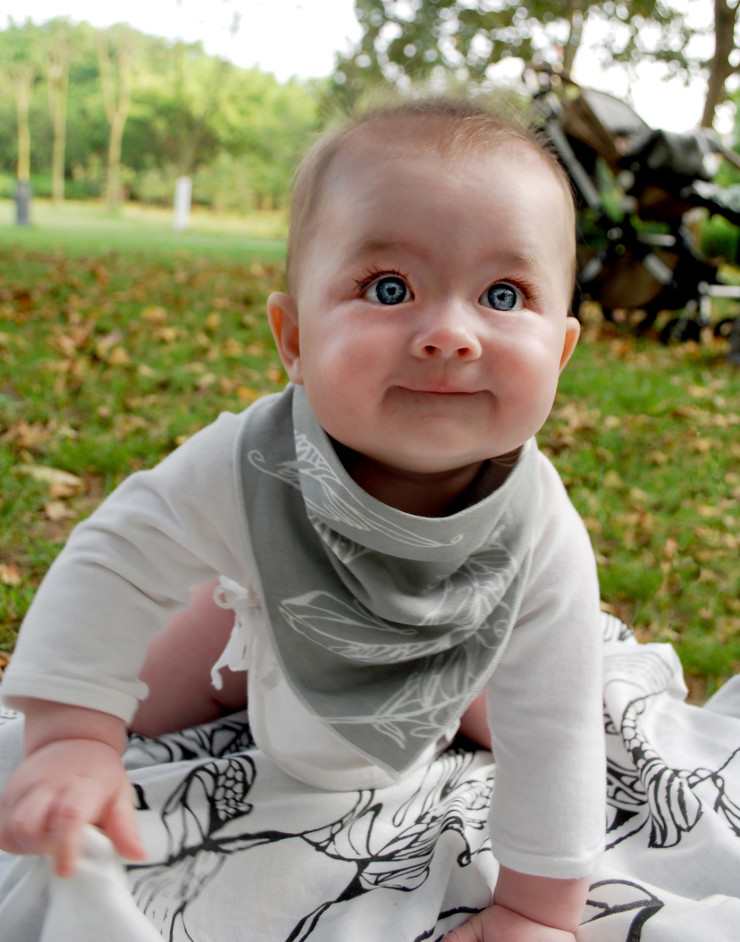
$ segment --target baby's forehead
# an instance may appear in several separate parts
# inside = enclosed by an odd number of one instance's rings
[[[552,159],[535,143],[516,133],[479,134],[469,137],[451,137],[444,126],[414,127],[388,119],[358,129],[337,152],[325,175],[314,207],[316,215],[315,224],[320,228],[322,212],[326,222],[326,211],[352,201],[358,189],[363,189],[367,198],[366,175],[379,184],[390,175],[406,174],[409,179],[419,176],[429,176],[431,188],[424,192],[424,199],[434,200],[434,182],[462,182],[472,176],[483,189],[489,180],[498,180],[503,172],[526,180],[535,176],[552,184],[553,190],[561,195],[566,215],[575,216],[571,189]]]
[[[509,173],[514,163],[514,172],[523,175],[534,174],[550,180],[563,197],[565,213],[574,221],[575,215],[572,193],[564,173],[552,155],[546,153],[538,142],[516,126],[483,118],[469,122],[437,115],[405,114],[401,112],[374,116],[347,130],[320,159],[303,181],[303,193],[296,204],[289,247],[289,285],[299,277],[308,243],[340,212],[356,202],[356,190],[363,181],[363,170],[370,168],[388,168],[389,173],[402,167],[411,174],[416,171],[452,181],[465,178],[472,167],[485,171],[475,175],[485,188],[485,176],[498,174],[499,158],[507,160]],[[434,200],[434,183],[432,179],[428,192],[428,199]]]
[[[535,140],[512,124],[480,121],[475,123],[435,116],[409,116],[390,114],[358,125],[344,138],[327,167],[322,189],[344,178],[351,184],[353,168],[369,158],[379,161],[406,161],[410,163],[431,158],[437,160],[440,173],[453,173],[470,161],[480,166],[482,157],[495,159],[515,156],[522,161],[521,172],[545,172],[565,191],[567,199],[572,202],[571,190],[557,161]]]

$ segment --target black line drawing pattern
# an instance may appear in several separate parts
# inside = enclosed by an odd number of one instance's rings
[[[688,769],[670,767],[653,747],[641,728],[640,719],[645,712],[650,697],[644,697],[630,703],[622,718],[621,740],[632,762],[628,767],[610,758],[607,763],[607,797],[610,816],[608,826],[608,848],[645,830],[649,830],[648,847],[657,849],[677,846],[685,835],[694,829],[701,817],[708,801],[714,812],[723,819],[734,835],[740,838],[740,807],[733,799],[728,790],[724,772],[740,755],[740,747],[733,749],[717,769],[696,768]],[[700,788],[703,793],[700,799],[697,794]]]
[[[388,788],[329,793],[298,783],[275,767],[255,746],[245,712],[153,741],[132,737],[125,758],[136,792],[139,814],[152,859],[126,868],[133,899],[167,942],[363,942],[380,939],[396,942],[440,942],[448,932],[488,904],[497,869],[488,838],[488,811],[496,773],[490,754],[460,740],[413,779]],[[740,719],[683,704],[658,663],[660,654],[629,645],[629,635],[613,624],[613,642],[627,644],[605,697],[607,851],[593,879],[577,942],[693,942],[701,936],[716,942],[735,942],[740,918]],[[18,722],[15,713],[0,711],[0,757],[7,753],[5,731]]]
[[[664,903],[651,892],[637,883],[627,880],[606,880],[597,882],[591,885],[585,914],[581,926],[597,923],[607,918],[627,918],[625,942],[639,942],[642,938],[642,930],[646,922],[663,908]]]
[[[488,877],[496,871],[487,837],[487,814],[494,777],[489,753],[453,747],[431,766],[407,800],[385,808],[383,792],[371,789],[349,793],[339,805],[329,803],[323,823],[310,814],[308,827],[266,826],[254,809],[262,759],[254,749],[245,721],[240,718],[210,729],[201,728],[156,741],[140,741],[134,745],[134,759],[145,753],[159,761],[167,754],[175,764],[187,755],[186,773],[165,798],[149,801],[149,787],[138,783],[144,811],[159,803],[159,818],[166,840],[164,855],[151,865],[130,867],[131,887],[138,904],[169,942],[209,942],[196,925],[190,925],[189,912],[219,879],[229,861],[242,857],[244,873],[249,873],[249,853],[285,845],[285,854],[302,853],[318,868],[328,862],[341,870],[341,880],[332,879],[275,939],[281,942],[322,942],[342,938],[333,928],[333,913],[351,909],[360,899],[378,891],[408,896],[424,887],[442,855],[448,868],[471,870],[483,860]],[[667,769],[642,739],[638,723],[628,724],[622,740],[632,744],[635,766],[608,764],[609,846],[635,839],[656,850],[668,850],[684,839],[701,816],[701,805],[691,789],[708,784],[713,790],[713,806],[735,836],[740,837],[740,813],[724,786],[723,766],[712,772]],[[591,887],[583,928],[611,924],[609,937],[641,942],[645,927],[666,905],[659,892],[635,879],[597,879]],[[398,941],[441,940],[448,931],[485,905],[485,892],[475,902],[465,898],[454,905],[442,905],[428,918],[428,925]],[[642,704],[636,700],[634,714],[639,719]]]
[[[319,856],[341,865],[345,873],[344,883],[331,898],[318,899],[314,908],[300,916],[285,938],[285,942],[321,939],[326,914],[378,889],[408,895],[427,881],[440,840],[446,835],[455,849],[453,866],[466,869],[479,854],[491,857],[487,836],[487,818],[493,781],[490,765],[484,774],[469,774],[477,755],[465,749],[451,749],[430,767],[414,792],[404,802],[390,809],[391,828],[380,823],[385,811],[382,795],[375,788],[349,793],[343,813],[316,826],[294,830],[253,826],[251,794],[257,775],[256,762],[245,753],[206,759],[191,769],[163,803],[160,819],[167,836],[165,857],[153,865],[130,867],[131,885],[137,903],[169,942],[201,942],[188,923],[188,909],[211,882],[215,881],[229,858],[269,844],[299,842]],[[456,906],[446,910],[420,938],[442,938],[458,921],[486,905],[482,896],[477,906]],[[137,742],[138,750],[192,755],[196,746],[181,732],[174,750],[165,741]],[[146,786],[138,785],[142,808],[150,808]],[[201,744],[210,739],[200,730]]]

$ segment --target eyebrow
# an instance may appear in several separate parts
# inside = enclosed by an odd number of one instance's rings
[[[410,253],[422,257],[428,254],[425,250],[407,240],[376,237],[369,237],[361,242],[348,253],[347,260],[350,264],[360,261],[368,255],[379,254],[387,252],[401,252]]]
[[[538,257],[535,253],[523,251],[509,250],[495,253],[494,257],[497,264],[502,264],[508,268],[532,270],[535,274],[542,275],[546,274]]]
[[[413,254],[422,257],[429,255],[425,248],[409,240],[377,237],[370,237],[360,242],[356,247],[349,252],[347,259],[350,263],[360,260],[366,256],[378,253],[399,251]],[[537,271],[543,271],[537,255],[532,252],[512,250],[504,250],[491,252],[481,256],[484,263],[488,260],[492,263],[502,264],[506,267],[525,268]]]

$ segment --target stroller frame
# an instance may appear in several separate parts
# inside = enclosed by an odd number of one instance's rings
[[[681,135],[652,129],[626,104],[610,95],[581,87],[567,76],[544,66],[527,66],[525,76],[541,127],[567,171],[580,201],[579,223],[591,225],[591,232],[579,247],[577,263],[577,292],[579,300],[591,299],[599,303],[605,318],[612,321],[617,310],[640,316],[635,329],[642,332],[652,328],[661,312],[674,313],[658,330],[662,342],[700,340],[704,329],[713,326],[715,335],[729,340],[728,361],[740,365],[740,316],[725,317],[712,326],[713,299],[728,298],[740,303],[740,287],[722,283],[717,264],[700,253],[691,229],[691,217],[700,206],[740,227],[740,199],[711,182],[716,163],[723,157],[740,167],[740,157],[724,148],[712,132],[701,129]],[[610,176],[613,183],[611,205],[604,191],[604,178]]]

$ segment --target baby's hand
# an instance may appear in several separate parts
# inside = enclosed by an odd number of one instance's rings
[[[575,942],[575,935],[570,932],[536,923],[526,917],[504,907],[495,904],[476,915],[469,921],[446,936],[443,942]]]
[[[142,844],[134,810],[131,787],[119,752],[111,745],[94,739],[72,738],[56,740],[41,746],[27,757],[9,780],[0,801],[0,848],[15,854],[49,854],[53,859],[55,873],[60,876],[71,876],[79,853],[83,827],[87,824],[96,825],[105,833],[122,856],[129,859],[145,859],[146,852]]]

